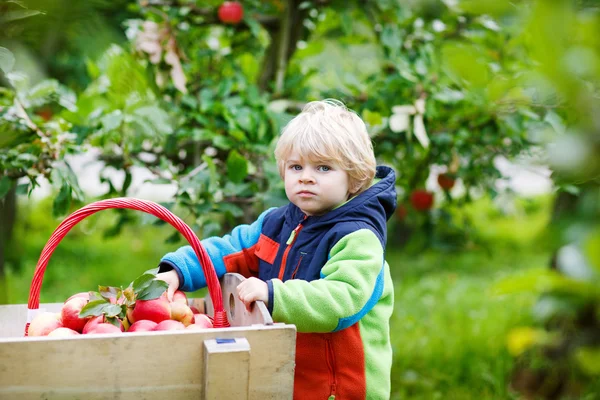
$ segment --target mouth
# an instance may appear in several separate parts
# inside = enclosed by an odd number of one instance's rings
[[[297,193],[298,196],[303,197],[311,197],[316,196],[316,194],[312,192],[308,191],[301,191]]]

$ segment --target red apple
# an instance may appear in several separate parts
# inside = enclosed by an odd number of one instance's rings
[[[213,323],[211,319],[205,314],[194,314],[194,324],[197,325],[201,326],[203,328],[213,328]]]
[[[410,200],[412,205],[416,210],[421,211],[426,211],[432,208],[434,198],[432,193],[423,189],[415,189],[411,194]]]
[[[45,336],[54,330],[58,328],[62,327],[59,313],[44,312],[37,315],[31,322],[28,331],[28,336]]]
[[[443,189],[447,191],[451,190],[455,184],[455,179],[453,175],[445,173],[442,173],[438,175],[437,179],[439,186]]]
[[[242,20],[243,16],[243,6],[237,1],[226,1],[221,4],[218,10],[218,16],[220,21],[226,24],[238,24]]]
[[[72,299],[78,297],[85,298],[83,299],[89,300],[89,292],[79,292],[81,293],[77,293],[69,297],[64,303],[66,303]]]
[[[172,320],[165,320],[157,324],[157,326],[152,330],[157,331],[178,330],[184,330],[186,326],[182,323],[178,321]]]
[[[199,309],[193,306],[190,306],[190,308],[194,314],[199,314],[201,313]]]
[[[135,323],[136,321],[145,319],[159,323],[162,321],[170,319],[171,315],[170,305],[168,301],[162,297],[150,300],[137,300],[131,313],[127,315],[132,317],[128,320],[132,323]]]
[[[81,310],[88,302],[88,300],[82,297],[75,297],[70,300],[66,302],[63,306],[61,310],[61,318],[63,326],[67,327],[74,330],[78,332],[82,332],[82,330],[85,325],[91,317],[82,318],[78,317]]]
[[[97,316],[90,319],[86,324],[82,330],[82,333],[85,334],[89,333],[92,330],[96,328],[99,324],[103,323],[107,323],[105,315],[100,315],[102,316]],[[125,331],[125,327],[123,323],[123,322],[120,321],[120,329],[121,331]]]
[[[122,333],[121,329],[109,323],[99,323],[99,324],[88,332],[86,333],[91,334],[114,333]]]
[[[152,331],[158,325],[156,322],[147,320],[139,320],[131,325],[127,331],[128,332],[133,332]]]
[[[188,305],[188,300],[186,294],[182,291],[178,290],[174,292],[172,302],[178,302]]]
[[[179,302],[172,302],[171,305],[171,319],[177,321],[182,322],[186,326],[191,325],[194,321],[194,314],[188,305]]]
[[[51,332],[46,336],[51,337],[67,337],[76,335],[80,335],[80,333],[69,328],[63,327],[59,327]]]

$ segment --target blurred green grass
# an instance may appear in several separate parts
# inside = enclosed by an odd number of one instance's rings
[[[510,215],[501,212],[487,199],[481,199],[463,210],[473,223],[478,241],[486,246],[474,245],[463,251],[445,252],[431,248],[417,253],[388,247],[387,255],[395,285],[395,309],[391,323],[394,355],[392,377],[392,399],[515,399],[507,387],[513,360],[506,350],[506,336],[510,329],[530,322],[529,311],[535,299],[533,294],[523,293],[507,296],[496,296],[491,293],[491,287],[508,275],[543,267],[547,264],[550,251],[545,229],[549,221],[551,197],[529,200],[518,199]],[[175,229],[167,225],[154,226],[150,216],[127,228],[118,237],[103,239],[103,231],[116,221],[117,215],[112,209],[89,217],[73,228],[57,248],[45,272],[40,302],[62,302],[72,293],[96,289],[98,285],[124,286],[147,269],[154,268],[161,256],[186,243],[168,244],[164,241]],[[31,280],[37,259],[51,233],[60,221],[52,218],[48,201],[36,204],[28,203],[21,207],[8,275],[9,303],[27,303]],[[206,293],[205,288],[191,296],[199,297]]]

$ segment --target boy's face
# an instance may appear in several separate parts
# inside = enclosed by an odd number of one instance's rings
[[[313,162],[303,159],[297,153],[292,153],[285,164],[284,182],[286,194],[289,200],[309,216],[324,214],[346,201],[350,195],[349,180],[347,172],[331,162]]]

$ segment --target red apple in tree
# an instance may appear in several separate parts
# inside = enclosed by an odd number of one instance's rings
[[[82,309],[88,302],[88,300],[82,297],[75,297],[63,304],[61,311],[61,318],[63,326],[70,328],[78,332],[81,332],[86,323],[92,318],[90,317],[80,318],[79,315]]]
[[[37,315],[31,322],[28,331],[28,336],[45,336],[56,329],[62,327],[59,313],[44,312]]]
[[[426,211],[432,208],[434,198],[432,193],[426,190],[422,189],[416,189],[411,193],[410,200],[412,205],[416,210],[421,211]]]
[[[133,332],[152,331],[158,325],[156,322],[147,320],[139,320],[131,325],[127,331],[128,332]]]
[[[194,314],[194,325],[198,325],[203,328],[213,328],[213,323],[211,319],[205,314]]]
[[[442,173],[437,176],[437,181],[440,187],[444,190],[448,191],[452,189],[455,184],[455,178],[452,174]]]
[[[178,321],[172,320],[165,320],[157,324],[157,326],[152,330],[157,331],[178,330],[184,330],[186,326],[182,323]]]
[[[220,21],[226,24],[238,24],[242,20],[243,16],[243,6],[237,1],[226,1],[221,4],[218,10],[218,16]]]
[[[171,318],[171,310],[170,303],[162,297],[150,300],[137,300],[132,311],[127,314],[130,322],[135,323],[136,321],[144,319],[153,321],[157,323]]]
[[[191,325],[194,321],[194,315],[192,311],[189,306],[180,302],[172,302],[170,306],[171,306],[171,319],[177,321],[182,322],[186,326]]]
[[[93,334],[112,333],[122,333],[121,329],[109,323],[100,323],[97,325],[86,334]]]
[[[59,327],[51,332],[46,336],[51,337],[67,337],[71,336],[80,335],[80,333],[69,328],[63,327]]]

